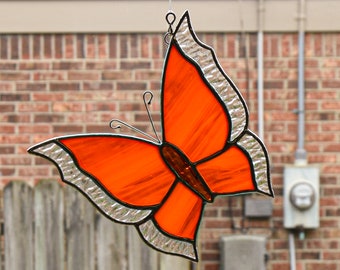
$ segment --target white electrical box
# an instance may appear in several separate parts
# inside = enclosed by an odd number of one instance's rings
[[[286,166],[284,170],[284,227],[292,229],[296,228],[299,229],[311,229],[319,227],[319,169],[314,166],[309,166]]]

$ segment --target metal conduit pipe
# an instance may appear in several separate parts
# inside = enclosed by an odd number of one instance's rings
[[[264,136],[264,108],[263,85],[263,19],[264,7],[263,0],[259,0],[258,5],[258,22],[257,45],[257,74],[258,72],[257,78],[258,100],[258,135],[262,140]]]
[[[295,249],[295,244],[294,233],[292,232],[290,232],[288,237],[289,243],[289,247],[290,263],[290,270],[296,270],[296,266]]]
[[[297,111],[298,117],[298,142],[297,149],[295,155],[295,161],[296,165],[305,165],[307,162],[307,156],[306,151],[304,147],[305,123],[305,110],[304,106],[305,100],[305,91],[304,78],[305,80],[304,71],[304,61],[305,39],[305,31],[304,27],[305,17],[305,0],[299,0],[299,15],[298,19],[299,23],[298,44],[298,107]]]

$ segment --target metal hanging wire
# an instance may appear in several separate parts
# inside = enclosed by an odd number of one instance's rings
[[[169,27],[168,28],[167,32],[164,35],[164,41],[168,46],[170,42],[174,32],[173,28],[173,24],[174,24],[176,20],[176,16],[172,9],[172,0],[168,0],[168,11],[165,17],[166,21],[167,22]]]
[[[174,12],[173,11],[169,9],[169,10],[166,15],[165,18],[169,26],[167,31],[164,36],[164,42],[167,44],[169,44],[173,35],[174,31],[173,29],[173,25],[176,20],[176,16]]]

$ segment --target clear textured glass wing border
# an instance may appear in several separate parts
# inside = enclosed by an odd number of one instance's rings
[[[152,220],[148,220],[148,221],[140,225],[139,225],[138,229],[144,240],[149,244],[159,250],[166,253],[174,254],[183,256],[195,261],[198,261],[196,249],[192,243],[172,238],[162,233],[154,224]]]
[[[269,169],[268,156],[265,148],[257,136],[248,130],[248,131],[241,136],[237,142],[238,145],[243,148],[245,152],[247,152],[250,157],[251,162],[253,167],[253,170],[255,174],[255,180],[258,191],[268,195],[273,196],[273,192],[270,185],[269,178]]]

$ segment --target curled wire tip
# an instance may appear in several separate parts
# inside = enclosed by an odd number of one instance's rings
[[[121,127],[120,123],[122,123],[122,121],[117,119],[112,119],[109,123],[110,128],[111,128],[115,130],[121,129]]]
[[[145,104],[150,105],[151,105],[151,103],[153,99],[154,96],[152,92],[150,91],[145,91],[143,95],[143,99]]]

